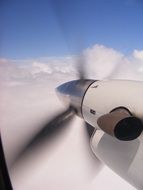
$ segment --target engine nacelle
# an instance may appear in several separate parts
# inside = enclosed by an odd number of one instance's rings
[[[84,118],[89,124],[93,126],[97,129],[101,129],[108,134],[117,138],[121,140],[132,140],[138,137],[141,133],[143,129],[143,125],[141,120],[143,117],[143,105],[142,101],[143,93],[143,82],[130,81],[114,80],[109,81],[97,81],[90,85],[84,97],[82,107],[82,113]]]

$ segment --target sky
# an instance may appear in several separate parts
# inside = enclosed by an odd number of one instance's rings
[[[55,88],[62,83],[77,78],[76,63],[76,59],[75,55],[82,50],[86,61],[85,67],[88,78],[99,79],[119,79],[138,80],[143,81],[143,45],[142,41],[143,27],[142,23],[143,17],[143,4],[141,0],[90,0],[86,1],[82,0],[13,0],[0,0],[0,92],[0,101],[1,105],[0,110],[0,116],[1,128],[5,151],[8,167],[20,149],[40,126],[39,124],[54,114],[63,107],[55,92]],[[56,139],[58,145],[49,159],[49,149],[43,147],[40,153],[35,155],[34,159],[29,160],[24,167],[17,168],[10,171],[12,182],[16,190],[40,189],[42,184],[43,190],[50,186],[51,190],[55,190],[60,185],[61,189],[66,189],[70,186],[71,189],[105,189],[105,187],[112,190],[117,187],[120,189],[134,190],[135,188],[130,185],[115,174],[106,166],[89,186],[87,176],[93,166],[88,161],[82,137],[83,131],[79,119],[73,124],[71,126],[71,130],[65,138],[61,137],[60,140]],[[136,183],[139,183],[137,178]],[[61,169],[63,172],[61,176]]]
[[[113,48],[126,54],[130,53],[135,49],[143,49],[142,38],[143,28],[142,24],[143,16],[143,4],[141,0],[98,0],[59,0],[27,0],[23,1],[15,0],[8,0],[4,1],[1,1],[0,13],[1,33],[0,37],[1,42],[0,51],[0,57],[12,59],[22,59],[52,56],[64,56],[68,54],[74,54],[78,52],[78,50],[87,48],[92,46],[95,44],[101,44]]]

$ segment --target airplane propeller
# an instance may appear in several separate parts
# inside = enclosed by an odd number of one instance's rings
[[[34,150],[39,148],[39,145],[43,146],[42,145],[45,141],[49,143],[52,143],[61,133],[64,134],[73,118],[77,115],[81,117],[82,117],[81,108],[81,98],[83,97],[83,93],[85,93],[87,85],[88,85],[94,81],[92,80],[85,79],[85,77],[86,73],[84,67],[86,63],[84,57],[80,56],[79,57],[77,63],[76,61],[77,74],[79,78],[79,80],[78,80],[60,85],[56,90],[58,95],[60,95],[66,93],[73,93],[73,96],[69,97],[69,104],[65,110],[60,112],[56,115],[54,116],[42,126],[39,132],[35,135],[29,141],[22,149],[18,154],[11,165],[11,168],[15,166],[20,160],[25,158],[28,154],[33,152]],[[85,142],[89,142],[89,148],[90,146],[90,139],[95,129],[95,128],[90,125],[83,120],[85,128],[87,141]],[[98,158],[94,155],[95,162],[94,163],[96,166],[96,175],[100,170],[102,165]],[[76,99],[73,100],[74,96],[74,93],[79,95],[78,104],[76,103]],[[92,154],[91,155],[93,161],[93,155],[92,151],[88,151],[88,154]],[[84,63],[84,65],[82,68],[82,63]]]
[[[20,160],[24,158],[28,152],[32,152],[35,148],[39,149],[39,145],[42,145],[45,140],[49,142],[50,143],[52,143],[56,137],[62,133],[64,134],[65,130],[68,128],[69,124],[76,115],[82,117],[82,110],[81,105],[83,96],[88,87],[91,83],[95,81],[96,80],[92,80],[86,79],[86,70],[85,68],[86,64],[86,60],[84,54],[81,53],[77,58],[75,62],[75,68],[77,71],[77,76],[78,80],[77,80],[67,83],[60,85],[56,90],[59,97],[63,94],[72,94],[68,99],[68,105],[66,109],[65,110],[58,113],[54,116],[42,126],[39,132],[31,138],[31,139],[18,154],[14,160],[11,166],[13,167]],[[92,135],[95,130],[95,128],[90,125],[83,120],[85,128],[87,141],[89,142],[89,148],[90,146],[90,139]],[[95,163],[93,163],[97,166],[97,170],[96,172],[101,169],[101,165],[102,165],[98,158],[94,155]],[[66,40],[66,33],[63,25],[60,19],[60,17],[57,17],[57,18],[59,22],[65,38]],[[91,156],[93,159],[93,154],[91,150]],[[55,9],[54,3],[53,5],[52,3],[53,9]],[[68,42],[67,39],[66,42]]]

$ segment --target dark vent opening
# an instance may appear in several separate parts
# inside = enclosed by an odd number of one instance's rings
[[[139,119],[135,117],[129,117],[127,118],[126,118],[118,122],[114,130],[115,137],[116,137],[120,140],[127,141],[136,139],[141,134],[143,130],[143,125],[140,119]]]

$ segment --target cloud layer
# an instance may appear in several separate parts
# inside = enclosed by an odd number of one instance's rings
[[[76,56],[68,56],[64,57],[49,57],[27,60],[12,60],[0,59],[0,82],[6,82],[10,84],[19,84],[20,82],[43,81],[49,80],[52,78],[60,78],[67,77],[67,79],[71,78],[75,78],[77,73],[76,68],[77,60]],[[86,62],[85,68],[88,76],[90,78],[102,79],[103,78],[119,78],[126,79],[141,80],[143,79],[142,75],[143,71],[143,51],[138,50],[134,50],[131,54],[127,56],[111,48],[106,47],[98,44],[94,46],[83,51],[83,54],[85,58]]]

